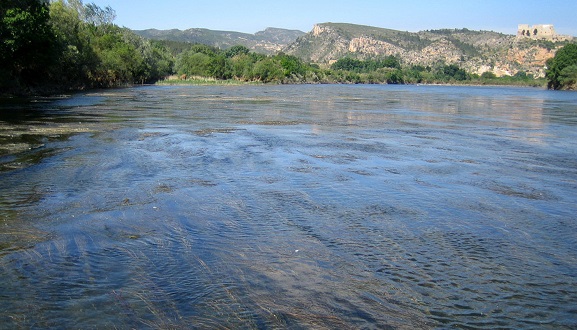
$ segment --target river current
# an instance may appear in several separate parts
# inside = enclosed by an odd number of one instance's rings
[[[570,329],[577,328],[577,93],[518,88],[424,86],[282,85],[278,86],[151,86],[88,92],[65,97],[1,104],[0,113],[0,328],[146,328],[373,329],[456,328],[487,329],[503,328]]]

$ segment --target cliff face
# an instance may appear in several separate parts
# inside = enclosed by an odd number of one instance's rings
[[[333,23],[316,24],[312,31],[301,37],[284,49],[286,53],[297,56],[306,61],[322,64],[330,64],[342,57],[348,56],[360,59],[375,58],[391,55],[398,56],[405,65],[417,65],[430,66],[438,63],[457,64],[471,73],[481,74],[488,71],[493,72],[498,76],[513,75],[520,71],[540,77],[544,76],[544,68],[546,60],[554,56],[554,52],[568,42],[557,42],[519,39],[515,36],[486,31],[454,30],[425,31],[414,33],[349,24]]]

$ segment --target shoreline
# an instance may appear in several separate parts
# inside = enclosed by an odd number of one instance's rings
[[[236,79],[223,80],[207,77],[196,77],[192,79],[168,79],[160,80],[154,83],[144,84],[134,84],[103,88],[84,88],[72,89],[64,87],[43,86],[27,89],[0,91],[0,103],[4,100],[16,100],[20,99],[24,100],[41,97],[57,97],[95,90],[101,90],[123,88],[128,88],[140,86],[184,86],[188,85],[211,86],[209,85],[220,86],[267,85],[301,85],[305,84],[316,85],[403,85],[426,86],[460,86],[483,87],[515,87],[534,88],[548,90],[546,82],[540,82],[536,80],[532,83],[513,83],[485,82],[474,81],[469,82],[464,81],[452,83],[439,82],[437,83],[413,83],[391,84],[384,82],[363,83],[351,82],[321,81],[277,81],[273,82],[249,81],[236,80]],[[574,89],[568,89],[565,91],[577,91]]]
[[[255,81],[223,80],[209,79],[179,80],[169,80],[161,81],[149,85],[158,86],[179,86],[194,85],[205,86],[213,85],[220,86],[233,85],[237,86],[250,85],[327,85],[390,85],[423,86],[460,86],[483,87],[511,87],[532,88],[543,89],[547,90],[546,84],[515,84],[481,83],[477,82],[473,83],[407,83],[399,84],[377,83],[365,83],[343,82],[272,82],[266,83]]]

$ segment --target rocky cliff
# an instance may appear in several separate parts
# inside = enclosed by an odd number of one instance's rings
[[[515,36],[488,31],[473,31],[465,29],[458,30],[452,29],[425,31],[414,33],[359,25],[339,23],[324,23],[315,25],[312,31],[300,37],[293,43],[286,47],[283,51],[311,62],[328,65],[345,56],[361,59],[374,58],[391,55],[398,56],[404,65],[415,65],[432,66],[439,63],[457,64],[471,73],[481,74],[485,72],[492,72],[498,76],[511,75],[522,72],[542,78],[546,60],[554,56],[556,50],[571,40],[555,42],[548,40],[538,40],[520,39]]]

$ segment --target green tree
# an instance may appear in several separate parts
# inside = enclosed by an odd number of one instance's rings
[[[68,83],[71,88],[94,87],[109,87],[137,83],[152,82],[172,73],[173,57],[163,46],[158,43],[143,39],[127,29],[114,25],[115,11],[109,7],[102,9],[92,4],[84,5],[81,0],[59,0],[53,2],[50,7],[51,23],[57,36],[57,44],[61,51],[61,55],[53,74]]]
[[[232,58],[238,55],[246,55],[250,53],[250,51],[246,46],[240,45],[236,45],[238,46],[234,46],[225,51],[224,55],[228,58]]]
[[[423,80],[423,76],[422,71],[414,67],[409,69],[401,71],[403,72],[404,81],[408,83],[421,83]]]
[[[282,79],[284,75],[282,67],[276,62],[271,58],[265,58],[254,65],[253,71],[254,79],[265,83],[274,81],[278,81]]]
[[[386,80],[387,83],[390,84],[404,84],[403,74],[401,70],[399,68],[388,73]]]
[[[207,45],[201,44],[196,44],[190,47],[189,53],[199,53],[207,55],[211,57],[215,56],[219,51],[219,49]]]
[[[174,59],[168,50],[160,43],[151,41],[147,41],[142,48],[143,55],[148,74],[145,82],[154,82],[173,73]]]
[[[20,0],[16,1],[1,1],[0,6],[0,61],[2,65],[0,69],[0,88],[20,87],[22,85],[32,85],[49,79],[48,67],[54,62],[57,55],[54,45],[55,36],[49,23],[50,18],[48,4],[39,0]]]
[[[567,67],[566,67],[562,70],[561,71],[559,80],[561,84],[562,85],[563,85],[565,89],[570,89],[574,90],[577,89],[577,65],[572,65]]]
[[[224,55],[226,54],[221,53],[211,58],[211,62],[210,62],[208,71],[211,77],[218,79],[230,79],[232,76],[231,67],[230,69],[229,59]]]
[[[331,69],[336,70],[340,70],[351,71],[359,73],[366,73],[373,72],[379,69],[384,68],[389,68],[400,69],[401,67],[398,57],[391,55],[383,59],[376,59],[361,60],[355,59],[348,57],[342,58],[336,61],[331,67]]]
[[[118,27],[112,23],[116,15],[113,9],[109,7],[103,9],[93,4],[84,5],[82,0],[2,0],[0,6],[0,89],[21,92],[31,88],[40,87],[40,92],[47,86],[62,89],[78,89],[90,87],[109,87],[135,83],[151,82],[172,73],[174,58],[164,47],[143,39],[127,29]],[[200,50],[209,54],[213,49],[202,46]]]
[[[253,57],[247,54],[238,54],[230,59],[231,73],[231,77],[238,79],[248,81],[253,79],[252,69],[254,64]]]
[[[306,70],[305,66],[300,59],[296,57],[291,55],[287,55],[283,53],[279,53],[276,57],[280,62],[280,64],[283,70],[283,74],[287,77],[294,75],[299,75],[301,76],[305,74]]]
[[[188,51],[180,55],[177,59],[175,66],[176,72],[181,75],[185,74],[189,76],[200,76],[207,77],[211,75],[211,69],[212,57],[203,52],[196,52],[196,48]]]
[[[382,63],[382,67],[384,67],[400,69],[401,67],[399,60],[396,56],[390,55],[389,57],[388,55]]]
[[[553,58],[547,61],[547,69],[546,76],[548,80],[548,88],[557,90],[562,89],[574,88],[575,83],[572,83],[574,75],[574,69],[570,67],[577,65],[577,44],[572,43],[564,46],[563,48],[559,49]]]
[[[103,9],[92,3],[86,4],[83,8],[84,15],[84,19],[87,23],[92,24],[96,26],[105,25],[112,25],[116,17],[116,12],[109,6]]]
[[[345,57],[338,60],[334,63],[331,65],[331,69],[336,70],[354,71],[359,72],[363,69],[364,66],[362,61],[348,57]]]
[[[50,10],[50,22],[56,37],[55,45],[58,49],[60,53],[60,57],[58,61],[52,68],[52,75],[60,81],[65,81],[72,88],[79,88],[92,85],[90,82],[98,65],[99,61],[98,57],[93,48],[94,30],[90,28],[81,18],[84,17],[82,4],[77,1],[67,1],[59,0],[51,3]]]
[[[449,78],[449,79],[453,79],[459,81],[463,81],[469,79],[469,77],[466,71],[462,69],[460,69],[456,64],[452,64],[450,65],[445,65],[442,69],[442,75]]]
[[[494,73],[490,71],[486,71],[481,74],[481,78],[484,79],[494,79],[498,77],[494,74]]]

